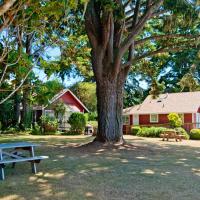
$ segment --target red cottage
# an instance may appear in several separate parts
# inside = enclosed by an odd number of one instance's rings
[[[184,124],[184,128],[188,131],[194,128],[200,128],[200,92],[184,92],[182,93],[174,93],[158,95],[160,96],[154,100],[151,95],[146,98],[142,104],[127,108],[123,110],[123,114],[124,124],[123,129],[124,133],[130,132],[130,126],[168,126],[168,119],[167,117],[169,113],[178,113],[182,117]]]
[[[34,106],[33,109],[34,122],[40,121],[39,120],[42,115],[45,115],[55,117],[54,109],[55,105],[59,102],[63,102],[65,107],[65,112],[64,116],[58,115],[59,125],[59,129],[61,130],[65,130],[69,128],[69,124],[67,122],[70,115],[74,112],[80,112],[85,113],[89,112],[89,111],[83,103],[68,89],[64,89],[59,93],[54,96],[49,102],[48,106]]]

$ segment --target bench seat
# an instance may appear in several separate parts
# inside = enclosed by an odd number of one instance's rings
[[[7,164],[21,162],[31,161],[29,162],[34,161],[38,161],[46,159],[48,159],[48,156],[35,156],[33,157],[29,157],[19,158],[15,159],[5,160],[0,161],[0,164]]]

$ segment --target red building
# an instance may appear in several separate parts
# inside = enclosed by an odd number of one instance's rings
[[[188,131],[193,128],[200,128],[200,92],[185,92],[181,93],[174,93],[158,95],[160,96],[154,100],[151,95],[146,98],[142,104],[127,108],[123,110],[124,126],[123,128],[125,133],[132,126],[168,126],[169,122],[167,117],[169,113],[178,113],[182,117],[183,123],[183,127]]]
[[[65,114],[63,115],[58,115],[58,116],[60,123],[59,125],[60,129],[65,129],[69,128],[69,124],[67,122],[70,115],[74,112],[80,112],[85,113],[89,112],[89,111],[83,103],[68,89],[64,89],[59,93],[54,96],[49,102],[50,103],[46,106],[35,106],[33,109],[34,122],[40,121],[39,120],[42,115],[44,115],[54,117],[55,117],[54,109],[56,104],[60,102],[61,102],[64,104],[65,108]]]

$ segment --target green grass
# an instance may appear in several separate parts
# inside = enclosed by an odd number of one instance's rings
[[[30,173],[30,163],[21,163],[17,164],[14,170],[9,165],[6,169],[6,180],[0,183],[0,199],[9,200],[40,199],[45,200],[49,199],[80,200],[88,199],[107,200],[125,200],[129,199],[144,200],[168,200],[175,199],[180,200],[200,199],[199,193],[200,173],[200,149],[198,141],[186,141],[177,143],[173,141],[167,142],[163,142],[159,139],[145,138],[140,138],[132,136],[128,136],[126,140],[133,145],[129,145],[112,149],[104,147],[79,147],[79,146],[92,140],[92,137],[80,136],[12,136],[6,135],[0,137],[0,142],[25,141],[37,142],[43,145],[36,149],[37,155],[48,155],[50,159],[42,161],[38,167],[39,172],[36,176]]]

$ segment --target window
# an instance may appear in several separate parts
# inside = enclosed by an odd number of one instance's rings
[[[124,115],[123,118],[123,124],[128,125],[129,125],[129,115]]]
[[[157,123],[158,121],[158,114],[151,114],[150,117],[150,122],[153,123]]]
[[[54,111],[52,110],[45,110],[45,115],[49,117],[54,117]]]

